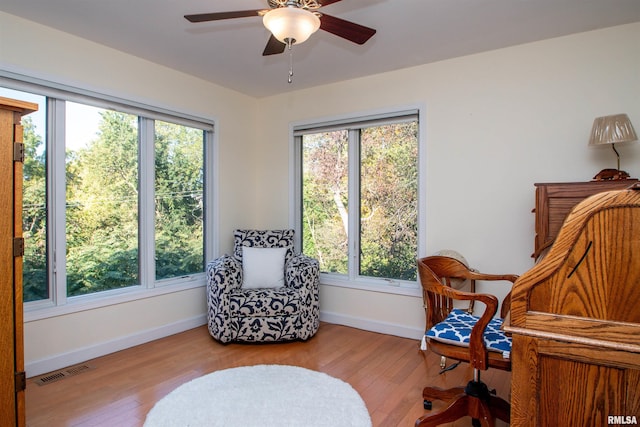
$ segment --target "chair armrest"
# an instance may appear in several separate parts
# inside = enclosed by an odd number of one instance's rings
[[[432,289],[433,292],[457,300],[468,300],[479,301],[483,303],[487,306],[484,312],[492,311],[490,318],[494,316],[497,311],[498,299],[494,295],[488,294],[468,292],[454,289],[443,285],[442,288]]]
[[[224,255],[210,262],[207,266],[207,284],[209,291],[217,293],[227,293],[234,289],[240,289],[242,282],[242,265],[233,257],[228,255]]]
[[[509,291],[509,292],[505,297],[503,300],[500,312],[500,318],[505,319],[510,312],[511,306],[511,291]]]
[[[224,343],[230,342],[233,338],[233,332],[231,326],[231,321],[230,294],[232,290],[240,288],[242,281],[242,266],[236,259],[227,255],[225,255],[210,262],[207,266],[207,283],[206,290],[208,327],[211,335],[218,340]]]
[[[475,271],[470,271],[470,275],[469,278],[474,280],[489,281],[507,281],[511,282],[511,286],[518,279],[519,275],[507,274],[501,275],[480,273]],[[500,312],[500,316],[503,320],[510,310],[511,300],[511,292],[510,290],[503,300]]]
[[[454,300],[469,300],[482,302],[485,306],[485,309],[477,322],[471,332],[469,347],[470,355],[470,363],[479,369],[484,370],[488,369],[488,352],[483,337],[487,326],[496,313],[499,301],[495,296],[488,294],[481,294],[462,291],[443,286],[436,292]]]
[[[502,274],[500,275],[496,274],[492,274],[482,273],[470,270],[468,278],[477,280],[494,281],[509,281],[513,283],[518,279],[518,275],[510,274]]]
[[[302,327],[299,333],[301,338],[306,339],[314,335],[317,331],[319,327],[319,313],[320,309],[319,300],[320,269],[318,260],[314,259],[303,254],[294,254],[285,267],[285,286],[296,291],[301,301],[299,317]]]
[[[302,254],[294,254],[285,267],[285,286],[302,291],[313,292],[317,292],[319,284],[319,262],[315,259]]]

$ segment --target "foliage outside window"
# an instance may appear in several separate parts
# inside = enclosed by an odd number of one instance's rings
[[[67,137],[66,164],[66,261],[67,295],[73,296],[135,285],[139,283],[138,270],[138,132],[136,116],[67,102],[67,109],[65,129],[70,131],[75,126],[86,125],[88,117],[98,117],[95,129],[90,129],[86,138],[74,142],[73,147]]]
[[[388,117],[374,122],[350,123],[325,130],[320,126],[296,130],[296,142],[300,148],[301,202],[300,220],[303,252],[320,260],[322,272],[357,277],[407,281],[416,281],[416,269],[418,217],[418,128],[417,113],[408,117]]]
[[[203,205],[204,201],[203,134],[201,130],[165,122],[155,121],[155,237],[156,259],[156,279],[159,280],[203,271],[204,250]]]
[[[25,151],[23,214],[25,245],[23,276],[25,302],[51,299],[56,296],[64,298],[135,286],[152,287],[159,280],[187,277],[204,271],[204,252],[205,146],[213,133],[205,123],[202,128],[184,124],[181,118],[162,120],[115,110],[0,88],[0,95],[39,102],[39,116],[23,118]],[[64,155],[49,154],[45,146],[57,147],[64,143]],[[64,169],[64,189],[55,177],[55,169]],[[143,236],[153,236],[154,245],[142,245],[141,240]],[[46,128],[63,128],[64,132],[52,133],[46,138]],[[64,262],[60,262],[55,248],[64,247]],[[62,216],[55,207],[60,197],[64,199]],[[153,155],[146,159],[143,153],[148,146],[153,146]],[[61,284],[66,288],[62,293],[55,287]],[[145,187],[145,182],[153,182],[152,186]],[[146,202],[152,208],[142,209]]]
[[[44,121],[46,116],[46,100],[44,96],[31,95],[27,98],[19,98],[39,104],[38,111],[22,118],[24,151],[25,151],[23,173],[23,236],[25,240],[25,251],[23,259],[23,289],[24,301],[44,300],[49,298],[49,292],[47,274],[47,220],[46,197],[47,193],[46,184],[46,158]],[[10,92],[3,95],[9,97],[19,97],[25,94]]]

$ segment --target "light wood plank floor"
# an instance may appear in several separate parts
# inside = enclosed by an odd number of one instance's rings
[[[471,378],[471,370],[466,363],[449,372],[439,375],[439,357],[433,353],[420,351],[417,341],[330,324],[322,323],[318,334],[307,342],[299,342],[255,345],[237,344],[222,345],[211,338],[205,326],[92,360],[87,362],[93,369],[44,385],[35,384],[34,379],[28,380],[26,395],[27,427],[93,426],[116,427],[141,426],[147,413],[157,401],[182,383],[214,371],[233,367],[261,364],[281,364],[294,365],[326,373],[349,383],[361,394],[371,415],[374,426],[412,426],[417,418],[424,414],[421,394],[422,388],[428,384],[443,387],[463,385]],[[510,373],[494,370],[484,373],[483,380],[497,390],[499,396],[509,398]],[[471,424],[469,417],[452,425],[467,426]],[[434,402],[434,412],[443,406]]]

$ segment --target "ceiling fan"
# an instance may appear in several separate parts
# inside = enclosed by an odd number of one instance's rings
[[[286,47],[295,43],[299,44],[303,42],[312,34],[319,29],[323,30],[355,43],[362,45],[366,42],[375,34],[377,30],[319,12],[316,10],[342,0],[267,0],[269,9],[264,9],[185,15],[186,19],[194,23],[257,16],[262,16],[264,24],[272,33],[263,52],[263,56],[283,53]]]

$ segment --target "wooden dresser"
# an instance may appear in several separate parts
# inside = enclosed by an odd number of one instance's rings
[[[512,334],[511,426],[596,426],[640,423],[640,186],[635,183],[634,189],[601,193],[583,200],[568,215],[548,253],[531,269],[519,277],[512,287],[511,322],[504,329]]]
[[[536,183],[535,208],[535,248],[532,257],[536,259],[553,243],[567,215],[576,204],[589,196],[606,191],[625,189],[639,181],[635,179],[622,180],[557,183]]]

